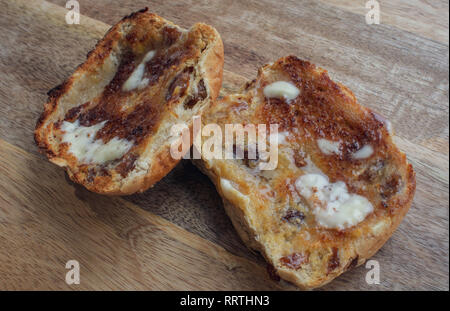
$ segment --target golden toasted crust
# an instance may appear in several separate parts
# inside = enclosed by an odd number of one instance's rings
[[[92,51],[88,53],[87,58],[66,81],[49,92],[49,98],[35,128],[35,142],[53,163],[66,168],[71,179],[98,193],[121,195],[145,190],[166,175],[179,162],[170,155],[170,129],[173,124],[183,123],[192,128],[192,116],[201,114],[205,107],[218,96],[222,79],[223,63],[223,44],[217,31],[208,25],[197,23],[187,31],[145,9],[125,17],[108,31]],[[95,140],[105,144],[114,139],[132,143],[132,147],[118,158],[102,163],[78,158],[71,149],[72,144],[63,139],[66,132],[61,126],[68,123],[89,128],[104,122],[103,126],[95,134]],[[141,64],[145,67],[141,80],[147,83],[144,87],[124,88],[125,83]],[[146,54],[154,50],[154,56],[146,60]]]
[[[274,171],[264,171],[257,168],[262,159],[223,160],[219,159],[204,159],[193,162],[212,179],[223,199],[225,208],[240,236],[248,246],[260,251],[281,277],[306,290],[324,285],[342,273],[362,263],[376,252],[393,233],[410,207],[415,192],[415,174],[405,155],[394,145],[389,122],[369,109],[359,105],[351,91],[344,86],[331,80],[325,70],[292,56],[288,56],[260,69],[257,79],[245,85],[241,94],[230,95],[217,102],[205,112],[202,120],[203,124],[216,123],[223,128],[225,124],[278,124],[278,131],[286,138],[278,146],[278,165]],[[317,221],[310,201],[301,195],[296,183],[299,177],[318,170],[333,182],[345,182],[349,192],[366,198],[374,209],[362,220],[347,227],[328,227]],[[266,86],[277,81],[288,81],[300,90],[299,95],[293,100],[266,98],[263,91]],[[335,153],[327,153],[317,145],[320,139],[340,142],[340,149]],[[355,158],[356,152],[368,144],[373,148],[373,152],[362,158]]]

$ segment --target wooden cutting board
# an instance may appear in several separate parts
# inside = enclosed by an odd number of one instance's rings
[[[0,167],[0,289],[100,289],[253,290],[296,289],[287,283],[274,281],[269,278],[264,260],[247,249],[240,240],[223,210],[221,201],[210,181],[187,161],[182,162],[156,186],[142,194],[124,197],[108,197],[91,193],[69,181],[63,170],[50,163],[38,153],[33,141],[33,129],[45,101],[47,91],[69,76],[111,24],[133,11],[145,6],[185,28],[200,20],[215,26],[222,35],[225,47],[224,93],[233,90],[247,78],[254,77],[259,66],[288,54],[294,54],[329,70],[331,76],[351,88],[361,103],[390,118],[396,131],[396,142],[407,155],[417,174],[417,190],[413,205],[397,231],[374,257],[380,264],[381,277],[379,285],[368,285],[365,280],[367,269],[363,266],[348,272],[323,288],[330,290],[435,290],[448,290],[449,134],[448,59],[448,1],[438,1],[432,6],[425,1],[381,1],[381,25],[365,24],[365,1],[290,1],[262,0],[239,3],[231,0],[197,1],[80,1],[82,17],[80,25],[66,25],[64,1],[0,0]],[[80,285],[67,285],[65,265],[70,259],[80,262]]]

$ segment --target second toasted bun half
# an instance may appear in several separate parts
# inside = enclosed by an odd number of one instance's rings
[[[415,189],[415,174],[405,155],[394,145],[391,125],[387,120],[371,110],[358,104],[355,97],[348,88],[331,80],[326,71],[294,56],[287,56],[261,68],[256,79],[246,84],[240,93],[229,95],[220,100],[205,113],[202,121],[206,124],[218,124],[226,135],[226,124],[258,126],[257,134],[264,130],[267,146],[278,143],[278,151],[264,157],[261,150],[250,156],[249,144],[236,143],[227,152],[224,144],[222,160],[208,155],[202,149],[202,160],[196,160],[195,164],[212,179],[223,199],[225,208],[240,236],[248,246],[261,252],[280,277],[306,289],[322,286],[349,269],[362,264],[378,250],[392,234],[410,207]],[[268,130],[271,124],[278,126],[278,134]],[[277,156],[277,164],[271,168],[269,164]],[[203,136],[203,143],[212,138]],[[264,140],[257,139],[257,148]],[[266,125],[261,131],[258,125]]]

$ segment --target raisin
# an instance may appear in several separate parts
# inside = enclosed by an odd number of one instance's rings
[[[165,98],[166,100],[167,101],[181,97],[184,95],[189,84],[190,74],[192,73],[193,69],[192,67],[189,67],[175,77],[172,81],[168,89],[168,91]]]
[[[109,172],[104,165],[100,165],[100,167],[98,168],[96,167],[92,167],[88,169],[87,177],[86,180],[90,183],[94,182],[95,178],[98,176],[110,176],[110,174]]]
[[[291,269],[299,270],[298,269],[302,267],[301,266],[302,264],[310,262],[309,261],[309,256],[302,253],[293,253],[293,254],[280,258],[280,260],[281,264]]]
[[[383,199],[389,199],[390,197],[398,192],[400,185],[400,178],[398,175],[394,175],[389,178],[380,188],[380,194]]]
[[[90,168],[89,167],[87,176],[86,180],[90,183],[92,183],[94,180],[96,176],[96,172],[95,168]]]
[[[380,159],[371,165],[359,176],[359,180],[370,182],[372,182],[376,180],[377,176],[381,176],[382,172],[381,170],[385,167],[385,161],[382,159]]]
[[[192,96],[194,97],[190,97],[188,101],[185,102],[184,107],[186,109],[191,109],[196,105],[199,100],[204,100],[207,96],[207,94],[206,89],[202,78],[197,86],[197,93]]]
[[[188,101],[184,103],[184,108],[187,109],[191,109],[197,104],[198,100],[199,99],[195,97],[191,97]]]
[[[303,212],[296,210],[288,210],[284,216],[282,218],[283,221],[288,222],[292,224],[299,225],[302,223],[305,218],[305,216]]]
[[[203,79],[202,78],[199,82],[197,89],[198,89],[198,97],[202,100],[204,100],[207,96],[207,94],[206,87],[205,87]]]
[[[153,59],[146,63],[146,67],[145,78],[149,79],[149,84],[152,85],[156,83],[165,70],[173,66],[178,64],[188,51],[184,50],[177,50],[166,54],[160,55],[153,58]]]
[[[72,122],[76,120],[80,113],[83,108],[90,103],[85,103],[85,104],[78,106],[74,107],[67,111],[67,112],[65,115],[64,120],[67,121]]]
[[[294,155],[294,161],[296,166],[300,168],[306,166],[307,164],[305,160],[299,153],[295,152]]]
[[[334,247],[333,247],[332,251],[332,255],[330,259],[329,258],[328,267],[328,273],[332,272],[334,270],[339,267],[340,263],[338,251],[338,248]]]
[[[128,175],[129,171],[131,171],[135,166],[135,161],[137,160],[138,156],[138,155],[131,153],[129,153],[124,156],[120,164],[116,166],[116,171],[124,178]]]

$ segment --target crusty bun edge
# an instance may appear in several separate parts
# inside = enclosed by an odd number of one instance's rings
[[[234,227],[245,244],[251,249],[260,252],[270,265],[276,267],[275,261],[279,258],[273,258],[267,253],[264,245],[256,237],[256,232],[245,218],[245,214],[242,207],[234,205],[230,201],[226,199],[220,188],[220,177],[216,175],[212,169],[207,168],[204,161],[200,160],[192,160],[195,166],[203,173],[208,176],[215,186],[221,196],[226,213],[230,218]],[[400,210],[391,220],[390,226],[369,240],[364,239],[360,239],[356,241],[354,250],[358,255],[357,263],[351,268],[361,265],[381,248],[392,235],[399,225],[405,215],[408,211],[411,205],[415,190],[415,174],[410,164],[407,164],[408,176],[407,187],[407,191],[404,195],[403,206]],[[347,271],[349,267],[342,266],[320,280],[310,281],[300,279],[295,270],[283,269],[276,269],[277,274],[283,279],[292,283],[304,290],[308,290],[323,286],[328,283],[341,274]]]

